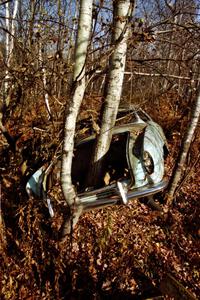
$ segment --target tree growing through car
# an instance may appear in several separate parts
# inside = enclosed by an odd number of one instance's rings
[[[82,210],[81,207],[76,205],[77,196],[73,185],[72,184],[71,171],[74,146],[74,141],[76,122],[81,103],[83,99],[86,85],[85,71],[86,65],[87,53],[87,49],[90,41],[90,37],[92,21],[92,6],[93,0],[80,0],[80,8],[78,28],[76,41],[73,77],[73,80],[71,92],[71,98],[67,106],[66,111],[66,116],[64,126],[64,142],[62,154],[62,160],[61,181],[63,193],[68,205],[70,209],[70,217],[67,217],[63,226],[63,235],[69,233],[73,224],[75,224]]]
[[[88,184],[94,186],[96,185],[101,175],[101,166],[103,159],[109,148],[112,137],[112,130],[115,124],[117,114],[121,96],[124,74],[126,58],[128,33],[129,31],[130,17],[133,11],[134,1],[126,0],[117,0],[113,2],[113,15],[112,54],[110,58],[108,78],[108,83],[105,90],[105,96],[100,133],[98,137],[93,159]],[[90,38],[92,15],[92,1],[86,1],[82,0],[80,6],[80,11],[75,56],[75,60],[73,80],[72,97],[66,112],[64,140],[62,159],[62,167],[61,178],[63,194],[70,208],[70,218],[64,223],[63,234],[69,233],[74,224],[77,222],[82,210],[81,206],[77,204],[77,196],[74,188],[72,184],[71,173],[74,142],[74,138],[76,121],[80,106],[84,96],[86,79],[85,76],[85,67],[87,55],[87,50]]]
[[[103,104],[102,115],[100,132],[97,138],[96,146],[95,148],[91,166],[91,172],[89,172],[89,185],[96,186],[98,183],[101,172],[102,163],[105,156],[109,149],[112,137],[112,131],[115,124],[119,105],[121,97],[124,75],[126,59],[127,47],[127,42],[129,33],[130,21],[134,8],[134,1],[126,0],[117,0],[113,2],[113,24],[112,45],[114,46],[112,54],[110,58],[107,82],[105,86],[105,93],[104,91],[105,99]]]

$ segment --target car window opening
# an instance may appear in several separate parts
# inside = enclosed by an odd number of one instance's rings
[[[98,187],[102,187],[120,180],[126,178],[128,179],[130,177],[128,164],[126,157],[126,145],[128,136],[128,132],[124,132],[126,133],[121,133],[113,135],[112,141],[109,150],[105,156],[102,167],[102,171],[101,175],[99,179]],[[72,180],[78,191],[81,192],[87,189],[87,186],[85,186],[85,179],[89,171],[93,150],[95,143],[95,139],[88,141],[77,146],[74,155],[72,167]]]

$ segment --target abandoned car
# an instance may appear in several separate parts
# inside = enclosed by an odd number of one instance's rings
[[[145,113],[140,113],[134,113],[131,122],[124,125],[117,126],[113,129],[112,140],[109,150],[103,159],[102,173],[99,179],[98,186],[88,188],[85,180],[89,171],[90,162],[95,144],[95,136],[93,135],[82,140],[76,143],[75,148],[72,166],[72,180],[77,190],[79,202],[85,211],[110,205],[121,204],[127,204],[130,199],[145,197],[152,195],[161,191],[167,186],[167,182],[164,178],[164,160],[167,153],[167,143],[162,128]],[[52,200],[48,196],[49,181],[52,185],[52,176],[56,177],[59,181],[61,161],[60,157],[56,162],[52,162],[49,166],[43,166],[31,176],[26,185],[26,191],[44,199],[47,203],[50,215],[54,216]]]

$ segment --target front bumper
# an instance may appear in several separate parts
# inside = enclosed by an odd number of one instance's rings
[[[86,192],[78,194],[79,202],[78,204],[82,206],[84,211],[92,210],[96,208],[100,208],[112,205],[122,204],[126,205],[131,200],[137,198],[146,197],[157,193],[162,191],[166,188],[168,183],[166,180],[162,180],[162,181],[156,184],[149,185],[149,184],[139,188],[135,188],[132,190],[127,188],[125,183],[118,182],[115,184],[99,189],[90,192]]]

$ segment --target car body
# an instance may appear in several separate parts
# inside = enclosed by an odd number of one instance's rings
[[[90,136],[76,143],[75,148],[72,166],[72,180],[78,191],[78,204],[82,206],[84,210],[89,210],[110,205],[121,204],[127,204],[130,199],[145,197],[152,195],[161,191],[167,186],[167,182],[164,178],[164,161],[167,150],[167,143],[162,128],[145,113],[140,113],[134,113],[134,117],[131,122],[114,127],[112,134],[112,141],[109,150],[105,156],[103,162],[101,175],[97,186],[93,187],[87,187],[85,179],[88,173],[92,155],[95,144],[95,135]],[[53,215],[53,210],[51,200],[47,197],[48,189],[48,183],[53,173],[56,174],[56,180],[59,180],[61,161],[59,158],[56,162],[52,162],[49,166],[43,166],[33,174],[27,183],[26,190],[39,197],[46,199],[50,214]]]

